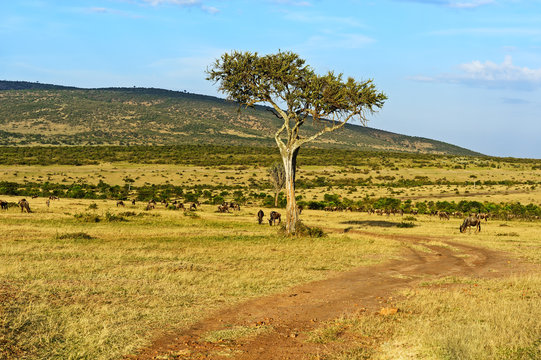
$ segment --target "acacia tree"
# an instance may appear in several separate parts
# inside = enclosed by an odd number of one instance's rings
[[[284,122],[274,135],[283,161],[286,180],[285,188],[287,200],[286,215],[286,232],[294,235],[299,215],[295,197],[295,182],[296,160],[301,146],[316,139],[326,133],[340,129],[350,120],[356,119],[364,125],[367,120],[366,115],[371,114],[382,107],[387,97],[382,92],[378,92],[372,80],[357,81],[352,78],[343,81],[342,75],[329,72],[324,75],[317,75],[297,54],[290,52],[281,52],[260,57],[257,53],[233,51],[222,55],[207,71],[207,79],[219,84],[219,90],[227,95],[229,99],[234,100],[247,107],[253,107],[256,103],[270,105],[272,112]],[[317,125],[315,133],[301,135],[300,131],[303,124],[310,119]]]
[[[275,191],[275,202],[274,206],[277,207],[278,205],[278,197],[280,190],[284,187],[286,180],[285,172],[284,168],[283,163],[275,162],[269,169],[269,173],[270,181]]]

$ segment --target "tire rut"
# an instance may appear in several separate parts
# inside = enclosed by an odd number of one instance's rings
[[[135,355],[127,356],[126,359],[148,360],[153,359],[256,359],[264,360],[281,359],[299,359],[309,354],[323,353],[327,346],[306,342],[306,332],[313,330],[323,322],[361,311],[375,311],[381,307],[381,301],[400,289],[413,286],[422,280],[429,280],[445,276],[473,276],[492,277],[510,272],[508,256],[491,250],[453,242],[444,237],[380,234],[356,230],[349,230],[356,233],[395,240],[424,247],[425,251],[408,246],[401,258],[377,265],[357,268],[326,279],[296,286],[281,293],[250,300],[219,311],[210,317],[177,334],[166,334],[156,339],[152,344]],[[211,343],[204,340],[205,334],[216,330],[230,329],[235,326],[259,329],[264,325],[270,329],[257,336],[226,342]],[[437,241],[444,246],[426,243]],[[325,229],[334,232],[344,231],[337,229]]]

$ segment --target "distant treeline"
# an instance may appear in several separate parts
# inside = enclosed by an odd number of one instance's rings
[[[250,192],[240,186],[221,186],[197,185],[188,187],[176,186],[170,184],[152,185],[147,185],[139,187],[129,186],[109,185],[101,181],[96,185],[75,183],[70,185],[65,184],[37,183],[32,182],[21,184],[14,182],[0,181],[0,195],[20,196],[29,198],[36,196],[44,197],[55,196],[62,198],[109,199],[120,200],[134,199],[138,201],[148,201],[152,199],[159,201],[181,200],[187,202],[200,202],[208,204],[220,204],[226,201],[233,201],[243,204],[250,203],[270,207],[274,206],[274,197],[264,192]],[[298,204],[308,209],[318,210],[331,209],[338,210],[365,211],[378,209],[393,212],[428,214],[444,211],[450,214],[457,213],[464,215],[476,213],[488,213],[491,217],[503,219],[517,218],[531,220],[541,218],[541,207],[534,204],[523,205],[519,202],[503,203],[484,202],[463,200],[459,202],[451,201],[426,201],[414,202],[410,200],[403,201],[399,199],[390,197],[382,197],[378,198],[367,196],[360,200],[356,201],[334,194],[324,194],[324,201],[304,201],[301,196],[297,196]],[[279,198],[279,207],[286,207],[286,201],[281,192]]]
[[[406,214],[434,214],[440,212],[445,212],[451,215],[456,214],[463,216],[470,214],[483,213],[489,214],[493,218],[497,218],[505,220],[515,218],[530,220],[536,220],[541,218],[541,207],[534,204],[523,205],[519,202],[502,203],[484,202],[463,200],[458,202],[452,201],[426,201],[414,202],[411,200],[401,201],[400,199],[389,197],[376,198],[367,196],[363,200],[356,201],[334,194],[324,194],[324,201],[299,201],[300,204],[309,209],[321,210],[328,209],[342,211],[348,209],[355,211],[382,210],[394,213],[402,212]]]
[[[5,146],[0,148],[0,165],[89,165],[112,162],[125,162],[147,164],[177,164],[203,166],[238,165],[267,166],[280,159],[277,147],[271,146],[237,146],[215,145],[174,145],[170,146],[65,146],[59,147],[51,146],[19,147]],[[446,155],[422,154],[399,152],[383,152],[356,150],[310,148],[301,149],[298,161],[299,166],[307,165],[330,166],[367,166],[374,170],[385,168],[398,169],[395,161],[408,160],[408,167],[418,167],[441,166],[440,162],[452,163],[454,168],[464,168],[471,166],[494,168],[503,163],[527,165],[533,169],[541,169],[541,160],[531,159],[487,157],[469,157]]]

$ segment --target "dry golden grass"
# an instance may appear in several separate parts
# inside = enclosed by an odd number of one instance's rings
[[[407,234],[417,236],[444,237],[449,240],[508,252],[521,261],[541,264],[540,222],[494,221],[483,223],[482,233],[459,234],[460,219],[445,221],[422,215],[415,216],[414,228],[398,228],[401,218],[347,212],[333,213],[305,209],[302,218],[306,225],[338,230],[323,238],[286,239],[278,235],[275,227],[257,225],[255,214],[259,208],[244,207],[241,212],[217,214],[214,206],[205,205],[193,216],[161,208],[146,213],[143,204],[116,209],[115,201],[60,199],[47,208],[43,197],[29,201],[35,213],[25,214],[14,208],[0,213],[0,359],[115,359],[146,344],[160,331],[184,328],[220,308],[249,298],[276,292],[293,285],[327,277],[336,272],[397,257],[404,246],[417,246],[345,230],[361,230],[378,235]],[[364,315],[358,318],[336,320],[314,335],[313,341],[324,342],[346,341],[358,347],[329,357],[339,359],[533,359],[538,354],[535,341],[540,337],[539,320],[539,275],[531,275],[512,279],[482,280],[458,278],[441,278],[440,283],[453,285],[442,289],[428,282],[395,305],[404,310],[391,317]],[[541,203],[541,189],[528,186],[472,186],[472,174],[480,180],[530,179],[538,181],[541,171],[509,166],[498,169],[474,168],[449,170],[436,167],[410,168],[407,161],[394,163],[400,170],[362,168],[366,173],[348,168],[305,166],[300,169],[298,178],[313,179],[321,175],[336,178],[364,178],[377,175],[409,178],[424,176],[471,183],[458,186],[423,186],[414,188],[360,187],[353,191],[345,187],[298,189],[304,200],[322,200],[324,193],[335,193],[354,199],[370,195],[422,200],[471,200],[501,202]],[[5,166],[0,173],[2,181],[97,182],[101,179],[108,184],[123,184],[126,177],[136,179],[135,186],[152,183],[232,185],[266,177],[266,169],[230,167],[216,168],[165,165],[140,165],[115,163],[87,166]],[[241,329],[235,329],[231,334],[209,334],[223,337],[250,336]],[[15,202],[20,198],[1,196],[3,200]],[[99,216],[100,222],[85,222]],[[127,221],[114,221],[115,215]],[[458,249],[447,247],[459,255]]]
[[[278,236],[275,228],[257,225],[254,209],[245,209],[239,213],[218,214],[209,205],[196,212],[197,217],[185,216],[184,212],[161,209],[148,212],[142,210],[143,205],[116,209],[115,202],[61,199],[46,207],[43,199],[34,199],[30,202],[34,212],[26,215],[13,208],[0,213],[0,232],[5,235],[0,242],[0,288],[2,323],[0,330],[0,358],[17,359],[23,354],[30,359],[63,358],[113,359],[133,351],[148,342],[161,331],[182,328],[208,315],[215,309],[252,297],[272,293],[293,285],[323,278],[334,272],[384,260],[398,253],[400,245],[391,241],[370,239],[359,235],[332,235],[319,239],[302,238],[294,240]],[[96,223],[76,219],[75,214],[91,214],[103,220]],[[106,221],[107,213],[127,219],[125,221]],[[88,209],[92,203],[97,204],[97,209]],[[136,216],[125,216],[125,212],[133,212]]]

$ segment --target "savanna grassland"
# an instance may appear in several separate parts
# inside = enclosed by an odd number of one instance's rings
[[[0,359],[120,359],[150,345],[166,332],[179,333],[223,309],[317,280],[331,279],[358,267],[381,266],[389,261],[406,261],[409,253],[436,258],[438,252],[464,261],[464,268],[475,267],[477,259],[468,249],[486,249],[506,259],[501,265],[487,268],[487,276],[467,272],[424,274],[396,272],[395,279],[408,279],[408,286],[389,292],[384,307],[399,309],[395,314],[384,316],[374,307],[319,323],[295,338],[307,346],[322,346],[326,351],[306,357],[336,359],[533,359],[541,358],[541,305],[540,252],[541,160],[378,153],[309,149],[300,155],[296,192],[304,209],[300,217],[307,227],[321,229],[325,236],[285,238],[276,227],[257,224],[256,212],[273,210],[274,196],[266,170],[278,157],[274,151],[248,147],[227,151],[227,147],[218,147],[202,155],[192,148],[165,151],[152,147],[124,152],[104,161],[82,146],[76,164],[69,163],[73,149],[25,150],[27,156],[3,158],[0,173],[0,198],[10,205],[0,213]],[[257,335],[277,331],[270,324],[263,327],[228,327],[205,334],[205,342],[227,346],[252,341]],[[488,212],[495,215],[482,224],[481,232],[457,230],[463,218],[442,219],[430,213],[447,210]],[[200,202],[197,211],[171,210],[159,201]],[[241,210],[218,214],[217,205],[224,201],[240,202]],[[366,209],[396,209],[404,210],[404,216],[367,214]],[[161,358],[197,358],[195,353],[161,351]],[[21,213],[15,203],[23,197],[29,200],[32,213]],[[210,358],[228,358],[243,354],[222,350],[209,353]],[[144,210],[151,198],[158,200],[155,210]],[[351,207],[353,211],[324,211],[325,206],[342,210]],[[47,151],[56,151],[57,160],[52,156],[42,156]],[[163,155],[183,150],[181,157]],[[50,194],[61,198],[45,204]],[[126,206],[115,206],[121,198]]]

